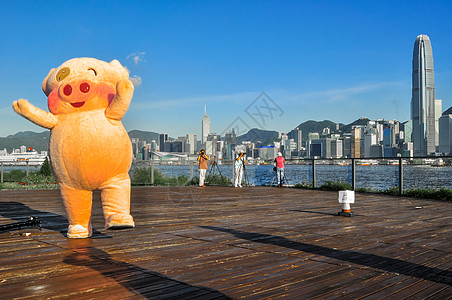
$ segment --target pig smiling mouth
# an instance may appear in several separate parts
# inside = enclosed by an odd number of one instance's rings
[[[70,103],[73,107],[77,108],[81,107],[85,104],[85,100],[84,102],[80,102]]]

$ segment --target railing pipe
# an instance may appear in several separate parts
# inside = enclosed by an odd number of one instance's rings
[[[401,196],[403,193],[403,159],[401,157],[397,160],[399,160],[399,177],[399,195]]]
[[[154,185],[154,158],[152,152],[151,155],[151,185]]]
[[[316,172],[315,163],[315,159],[312,159],[312,188],[316,189]]]

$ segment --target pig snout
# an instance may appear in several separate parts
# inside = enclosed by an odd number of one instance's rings
[[[74,93],[75,98],[76,96],[76,94],[82,95],[90,92],[91,87],[90,83],[86,82],[82,82],[78,87],[78,90],[80,91],[75,90]],[[73,93],[74,88],[73,87],[74,84],[67,84],[63,86],[63,94],[68,97],[72,95]],[[77,84],[76,83],[75,88],[77,88]]]
[[[71,104],[73,107],[78,108],[84,105],[86,101],[88,101],[94,97],[95,97],[97,89],[95,84],[87,80],[74,80],[69,82],[65,83],[59,87],[58,91],[59,97],[61,100]]]

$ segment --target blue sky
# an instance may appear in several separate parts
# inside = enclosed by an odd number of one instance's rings
[[[190,133],[201,134],[201,119],[206,105],[213,132],[220,134],[233,127],[243,132],[252,127],[285,132],[308,120],[349,123],[361,117],[406,120],[410,118],[412,55],[415,39],[420,34],[428,34],[432,43],[434,63],[436,98],[443,100],[443,111],[452,106],[452,1],[115,1],[2,1],[0,24],[0,54],[2,65],[0,76],[0,137],[26,130],[45,131],[14,113],[10,104],[19,98],[25,98],[38,107],[47,110],[47,100],[41,89],[42,81],[50,69],[73,57],[93,57],[107,61],[117,59],[128,68],[136,86],[133,101],[122,122],[128,131],[134,129],[168,133],[172,138]]]

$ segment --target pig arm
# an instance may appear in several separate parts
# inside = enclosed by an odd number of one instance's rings
[[[26,118],[32,122],[44,128],[51,129],[57,125],[58,121],[57,117],[51,113],[38,108],[31,104],[25,99],[19,99],[18,101],[14,101],[12,106],[13,106],[14,111]]]
[[[128,79],[122,80],[117,83],[116,88],[116,96],[105,112],[106,117],[111,120],[118,121],[122,119],[129,107],[131,100],[133,96],[134,87],[132,82]]]

